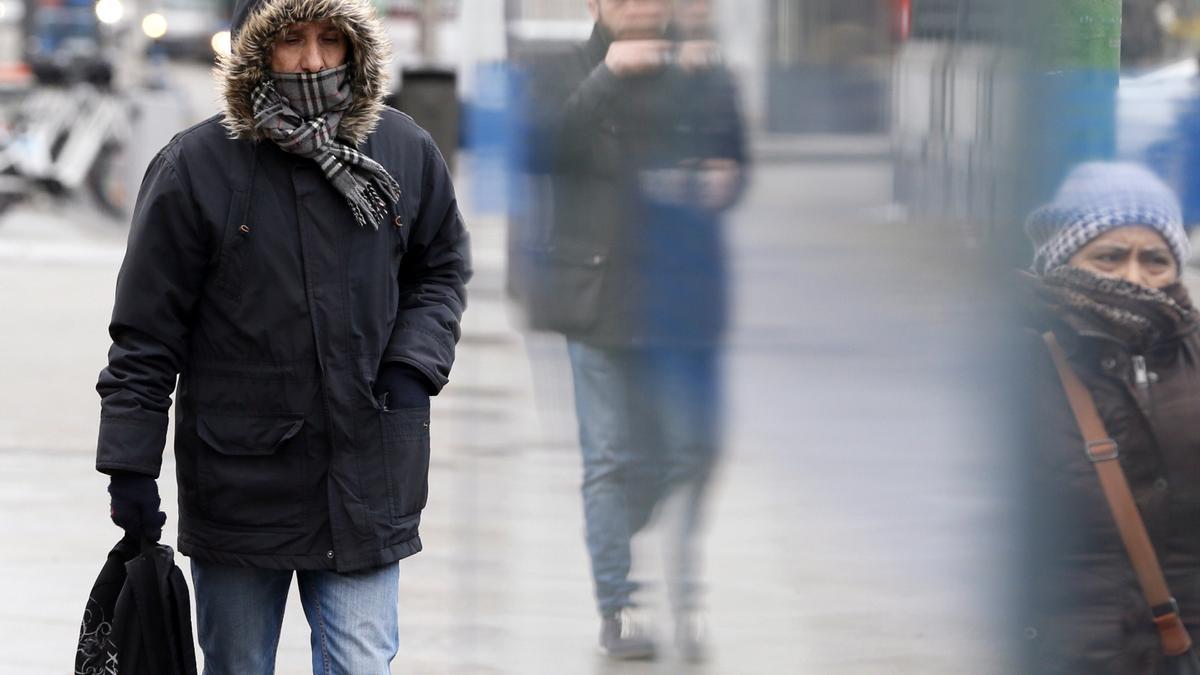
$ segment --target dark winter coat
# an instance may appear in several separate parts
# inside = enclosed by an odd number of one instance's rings
[[[695,193],[682,200],[662,200],[655,195],[654,182],[706,159],[730,159],[744,165],[743,130],[731,76],[723,67],[692,75],[672,66],[654,74],[620,79],[603,62],[613,39],[598,25],[589,41],[565,54],[545,54],[525,60],[525,109],[521,163],[526,191],[516,196],[510,244],[510,292],[525,308],[530,328],[560,332],[573,339],[618,346],[660,343],[711,343],[722,333],[727,317],[725,248],[720,211],[704,209]]]
[[[1094,398],[1107,432],[1119,444],[1119,459],[1193,641],[1200,641],[1200,335],[1192,326],[1138,354],[1100,327],[1078,316],[1067,319],[1036,303],[1028,321],[1029,419],[1033,435],[1031,460],[1024,473],[1033,488],[1026,495],[1030,518],[1030,545],[1021,626],[1030,666],[1022,672],[1101,675],[1172,672],[1164,660],[1155,627],[1094,470],[1084,453],[1083,440],[1041,333],[1052,329],[1068,356],[1069,361]]]
[[[434,392],[448,382],[470,271],[467,237],[446,167],[430,137],[405,115],[382,105],[386,44],[370,6],[358,0],[267,0],[252,6],[234,40],[234,56],[220,64],[227,100],[226,112],[180,133],[155,156],[144,178],[118,282],[110,332],[114,343],[97,387],[102,399],[97,468],[159,474],[173,388],[178,380],[175,426],[180,552],[208,562],[268,568],[352,570],[391,562],[421,550],[417,524],[426,501],[429,458],[429,408],[386,410],[372,390],[382,365],[398,362],[421,372]],[[346,203],[313,162],[256,139],[246,97],[266,71],[262,42],[287,23],[332,17],[350,36],[356,102],[342,125],[341,134],[395,176],[403,195],[379,230],[357,225]]]

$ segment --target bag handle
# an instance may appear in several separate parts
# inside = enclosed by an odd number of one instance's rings
[[[147,666],[149,672],[166,674],[174,672],[174,668],[168,669],[168,664],[163,662],[161,643],[163,639],[166,624],[161,595],[156,579],[157,571],[150,551],[145,551],[127,564],[127,582],[131,587],[138,623],[141,629],[142,651],[148,662]]]
[[[1106,500],[1153,616],[1164,652],[1170,656],[1183,655],[1191,649],[1192,641],[1181,619],[1178,606],[1168,589],[1161,567],[1120,463],[1118,446],[1107,434],[1090,392],[1071,367],[1063,350],[1052,332],[1046,332],[1043,337],[1051,355],[1085,443],[1084,452],[1096,471]]]

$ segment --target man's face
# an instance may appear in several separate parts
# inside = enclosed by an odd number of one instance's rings
[[[710,0],[676,0],[675,21],[686,36],[697,36],[711,32],[712,18],[712,4]]]
[[[671,0],[588,0],[588,6],[594,20],[600,23],[612,33],[615,39],[656,39],[662,37],[671,14]]]
[[[271,71],[283,73],[313,73],[340,66],[346,62],[348,51],[347,37],[329,20],[318,22],[310,22],[293,24],[287,27],[277,38],[272,46],[271,57]]]

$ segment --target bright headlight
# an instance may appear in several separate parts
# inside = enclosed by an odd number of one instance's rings
[[[158,39],[164,36],[167,31],[167,21],[165,17],[158,13],[151,13],[144,17],[141,24],[143,32],[151,39]]]
[[[211,41],[211,45],[215,53],[225,56],[231,55],[231,35],[230,31],[220,31],[213,35]]]
[[[99,21],[105,24],[111,25],[119,23],[124,14],[124,7],[121,0],[98,0],[95,6],[95,13]]]

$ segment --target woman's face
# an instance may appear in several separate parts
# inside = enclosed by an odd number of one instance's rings
[[[348,49],[346,35],[331,21],[298,23],[288,26],[276,39],[272,47],[271,58],[271,70],[280,73],[313,73],[340,66],[346,62]]]
[[[1128,226],[1108,231],[1089,242],[1068,261],[1068,265],[1086,270],[1105,277],[1118,278],[1147,287],[1158,289],[1178,281],[1180,271],[1169,246],[1158,232],[1143,226]]]

